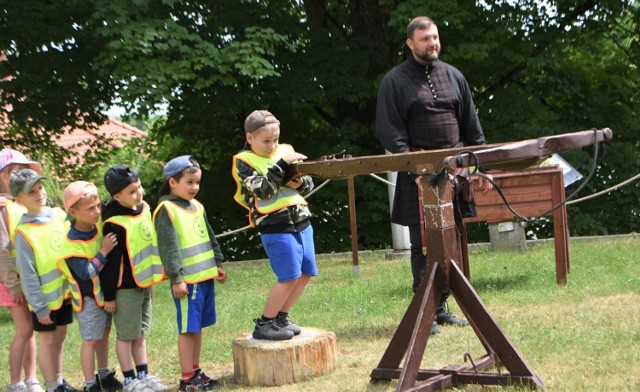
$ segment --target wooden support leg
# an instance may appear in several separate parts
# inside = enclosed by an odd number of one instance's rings
[[[466,278],[470,280],[470,269],[468,247],[467,234],[466,230],[466,226],[463,222],[460,226],[460,244],[462,260],[461,268]]]
[[[568,243],[569,239],[567,222],[566,205],[560,207],[555,209],[552,214],[553,218],[553,225],[556,268],[556,280],[558,284],[565,284],[567,281],[567,275],[569,272],[569,258]],[[565,197],[562,173],[561,171],[554,174],[551,182],[552,194],[552,205],[555,206],[566,201]]]
[[[408,349],[417,344],[423,347],[420,354],[421,360],[435,315],[437,299],[441,290],[435,282],[436,271],[438,266],[436,263],[432,263],[428,273],[422,281],[403,317],[377,367],[371,374],[372,381],[390,380],[399,376],[393,371],[398,368]]]
[[[440,291],[437,282],[441,276],[438,263],[432,263],[429,272],[428,279],[424,279],[405,314],[377,368],[371,372],[372,382],[386,381],[397,378],[398,382],[397,391],[431,391],[468,384],[495,385],[522,385],[531,388],[543,388],[543,381],[533,371],[499,326],[455,262],[452,261],[450,269],[450,289],[477,335],[487,350],[487,354],[475,360],[473,365],[451,365],[438,370],[419,369],[429,337],[429,331],[435,315],[435,305]],[[487,373],[483,371],[494,365],[498,361],[508,370],[509,374]],[[404,367],[399,367],[404,356]]]
[[[353,273],[357,278],[359,275],[359,266],[358,243],[357,218],[356,212],[355,197],[355,192],[354,177],[352,176],[347,179],[348,186],[349,206],[350,221],[351,239]]]
[[[454,262],[450,265],[450,286],[452,292],[477,335],[491,354],[495,353],[512,376],[517,376],[525,381],[527,386],[543,387],[543,382],[533,371],[499,326],[464,275]]]

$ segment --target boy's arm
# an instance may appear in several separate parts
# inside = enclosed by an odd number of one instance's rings
[[[107,263],[107,259],[99,252],[93,259],[89,261],[85,258],[77,257],[71,257],[66,260],[67,264],[69,267],[77,277],[79,279],[83,281],[87,281],[98,275]]]
[[[302,185],[297,189],[298,191],[301,195],[305,195],[309,193],[314,189],[314,185],[313,180],[310,176],[303,176],[302,179]]]
[[[119,281],[122,256],[126,246],[126,234],[123,228],[110,222],[106,222],[103,227],[103,235],[105,236],[110,233],[114,233],[117,237],[118,244],[109,253],[106,258],[107,263],[102,269],[99,274],[100,281],[105,301],[111,301],[115,300],[115,295]]]
[[[236,166],[238,170],[238,174],[243,185],[249,192],[261,199],[267,199],[275,195],[282,184],[286,170],[290,166],[282,159],[281,159],[268,169],[267,175],[261,175],[252,167],[241,159],[236,159]]]
[[[28,302],[31,306],[33,311],[39,319],[49,315],[50,313],[47,302],[41,290],[41,284],[39,276],[36,269],[35,256],[32,249],[26,240],[23,238],[22,234],[17,232],[15,239],[17,254],[16,259],[17,265],[20,272],[20,278],[23,291]]]
[[[170,279],[172,285],[183,282],[184,270],[183,272],[182,257],[178,237],[172,222],[165,207],[163,205],[155,216],[154,224],[158,238],[158,249],[165,273]]]

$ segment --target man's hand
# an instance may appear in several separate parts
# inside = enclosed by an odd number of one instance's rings
[[[484,174],[482,175],[484,176],[477,175],[473,175],[478,178],[478,188],[482,190],[482,194],[485,195],[490,191],[493,189],[493,183],[488,180],[484,177],[482,177],[485,176],[493,180],[493,178],[491,174]]]

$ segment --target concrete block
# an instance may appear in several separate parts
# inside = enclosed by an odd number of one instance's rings
[[[491,249],[494,250],[522,251],[527,249],[525,230],[518,222],[508,221],[507,222],[491,223],[488,225],[489,229]]]

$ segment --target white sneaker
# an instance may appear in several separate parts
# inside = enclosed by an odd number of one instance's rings
[[[148,374],[145,378],[141,379],[142,382],[146,384],[147,387],[156,392],[166,391],[169,390],[169,387],[163,384],[160,379],[152,375]]]
[[[26,386],[24,382],[20,381],[14,384],[9,384],[7,387],[7,391],[10,392],[28,392],[27,386]]]
[[[45,392],[45,391],[41,386],[41,385],[37,379],[33,379],[29,380],[25,380],[24,382],[27,388],[28,392]]]
[[[123,386],[123,391],[126,392],[155,392],[154,390],[147,386],[148,385],[140,380],[140,379],[135,378],[128,384]]]

